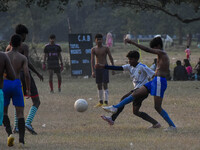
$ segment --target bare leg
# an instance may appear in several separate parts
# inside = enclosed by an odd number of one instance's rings
[[[161,107],[163,98],[156,96],[154,96],[154,100],[156,112],[157,111],[169,125],[170,126],[177,127],[175,125],[168,115],[168,113]]]

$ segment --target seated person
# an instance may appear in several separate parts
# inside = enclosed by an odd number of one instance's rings
[[[188,59],[184,59],[184,65],[186,69],[189,81],[190,80],[192,79],[192,67]]]
[[[176,63],[177,66],[174,68],[173,79],[173,80],[177,81],[182,80],[187,80],[188,79],[187,72],[184,66],[183,67],[180,60],[177,60]]]

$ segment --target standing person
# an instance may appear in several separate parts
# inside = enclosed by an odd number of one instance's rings
[[[167,54],[163,49],[163,43],[161,37],[156,37],[150,42],[150,46],[151,48],[146,47],[135,42],[129,39],[125,39],[125,43],[129,43],[134,45],[144,51],[150,53],[158,55],[157,60],[157,68],[155,72],[155,76],[153,80],[147,83],[129,96],[116,105],[105,107],[102,108],[107,112],[116,113],[118,109],[133,101],[139,97],[143,96],[149,93],[153,96],[154,96],[154,102],[156,111],[159,113],[168,124],[170,126],[164,131],[171,131],[176,130],[176,126],[170,118],[168,114],[162,107],[162,103],[164,95],[164,93],[167,87],[167,82],[166,77],[169,71],[169,58]]]
[[[55,45],[56,36],[53,34],[51,34],[49,38],[49,42],[51,42],[45,46],[44,51],[44,57],[43,68],[45,71],[46,67],[46,60],[47,62],[47,68],[49,72],[49,79],[50,93],[54,93],[53,84],[53,74],[56,73],[58,80],[58,91],[61,92],[61,84],[62,80],[61,75],[61,71],[63,71],[63,63],[61,53],[62,50],[60,46],[56,44]],[[60,60],[60,65],[59,63]]]
[[[10,61],[9,57],[4,53],[2,52],[0,52],[0,126],[2,126],[3,120],[4,104],[4,95],[2,90],[3,86],[3,78],[5,77],[10,80],[14,80],[15,78],[15,73]]]
[[[185,50],[186,55],[186,59],[190,60],[191,51],[190,50],[189,46],[187,46],[187,48]]]
[[[106,36],[106,44],[108,48],[109,46],[109,48],[113,46],[113,38],[111,33],[109,31]]]
[[[96,78],[96,82],[98,90],[99,102],[95,107],[101,107],[104,103],[104,105],[108,105],[108,91],[109,75],[109,71],[105,69],[96,69],[95,71],[95,57],[96,59],[96,64],[101,64],[106,65],[108,64],[107,60],[107,56],[108,56],[110,61],[112,65],[114,65],[113,58],[112,56],[109,48],[102,45],[103,39],[103,38],[102,34],[96,34],[95,38],[96,46],[91,49],[91,63],[92,73],[92,77]],[[103,92],[104,94],[104,102],[103,99]],[[113,74],[115,73],[113,72],[112,72]],[[104,90],[104,91],[102,90],[103,88]]]
[[[154,76],[155,72],[145,65],[139,62],[138,62],[140,55],[137,51],[130,51],[127,55],[129,64],[128,64],[121,66],[111,66],[98,64],[94,67],[98,68],[102,67],[106,69],[112,70],[127,71],[129,72],[133,83],[134,89],[129,92],[122,97],[121,100],[122,100],[130,95],[135,91],[146,83],[148,82],[148,80]],[[148,97],[148,93],[146,93],[146,94],[142,96],[135,99],[135,101],[133,101],[133,113],[137,116],[152,124],[152,128],[160,128],[161,126],[157,121],[144,112],[140,112],[139,110],[141,106],[144,99]],[[124,107],[120,107],[115,114],[114,113],[111,117],[107,116],[101,116],[102,119],[106,121],[111,125],[113,125],[119,114],[123,111]]]
[[[8,52],[7,53],[7,54],[10,59],[16,75],[16,79],[13,81],[6,79],[4,79],[3,91],[4,93],[4,114],[3,123],[5,127],[5,129],[8,135],[8,139],[7,143],[9,147],[14,145],[14,138],[12,135],[12,130],[10,125],[10,121],[8,115],[8,107],[10,103],[11,98],[14,106],[15,106],[17,118],[18,119],[19,137],[19,142],[22,147],[24,144],[25,128],[24,109],[24,97],[22,89],[22,85],[20,79],[20,71],[23,70],[24,72],[25,79],[26,85],[26,91],[27,95],[30,95],[30,79],[28,67],[28,63],[27,58],[18,52],[19,47],[20,49],[21,43],[21,37],[16,34],[11,37],[10,45],[12,46],[12,50]]]
[[[30,96],[32,100],[33,105],[31,107],[29,113],[25,122],[25,126],[28,131],[32,134],[35,135],[37,134],[32,126],[32,122],[40,105],[40,100],[37,88],[34,80],[32,76],[30,70],[29,73],[31,80],[31,94]],[[18,50],[22,55],[26,56],[26,57],[28,61],[28,65],[29,69],[35,73],[41,81],[43,81],[43,77],[34,67],[29,60],[29,49],[28,45],[24,43],[25,40],[28,33],[28,30],[26,26],[21,24],[18,24],[15,29],[15,33],[20,35],[22,39],[22,43],[19,49]],[[24,96],[28,96],[25,89],[26,89],[25,78],[23,69],[20,73],[20,77],[22,84],[23,88]],[[15,114],[14,130],[13,131],[14,133],[18,133],[18,120]],[[6,50],[7,51],[8,51],[12,49],[12,46],[10,45],[9,44]]]

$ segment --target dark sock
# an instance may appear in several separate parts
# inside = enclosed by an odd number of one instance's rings
[[[52,92],[53,90],[53,81],[49,81],[49,85]]]
[[[24,118],[18,118],[18,122],[19,134],[19,142],[24,144],[25,128],[25,122]]]
[[[115,121],[119,114],[123,111],[124,107],[125,106],[118,108],[117,112],[111,116],[113,121]]]
[[[61,80],[58,80],[58,89],[62,88],[61,87]]]
[[[99,103],[103,104],[103,100],[100,100]]]
[[[154,125],[158,123],[158,122],[147,114],[143,112],[140,112],[139,117],[140,117],[145,120],[153,124]]]
[[[11,133],[12,135],[12,129],[11,129],[9,117],[6,115],[4,115],[3,122],[3,123],[5,127],[6,133],[7,131],[7,133],[9,137]]]

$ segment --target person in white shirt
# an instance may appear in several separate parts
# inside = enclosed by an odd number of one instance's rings
[[[154,76],[155,72],[151,69],[145,65],[139,62],[138,61],[140,57],[140,54],[136,51],[129,51],[126,57],[128,58],[129,62],[130,63],[122,66],[110,66],[106,65],[98,64],[95,65],[96,68],[103,68],[111,70],[115,70],[128,71],[132,80],[134,88],[134,89],[129,92],[122,97],[121,100],[122,100],[130,95],[139,88],[145,84]],[[143,96],[138,98],[133,101],[133,113],[137,116],[152,124],[152,128],[159,128],[162,126],[158,122],[147,114],[147,113],[139,111],[140,108],[144,99],[148,98],[148,94],[147,94]],[[111,116],[101,116],[102,119],[106,121],[111,125],[114,125],[114,122],[120,113],[123,111],[124,107],[122,107],[118,109],[117,112],[110,117]]]

